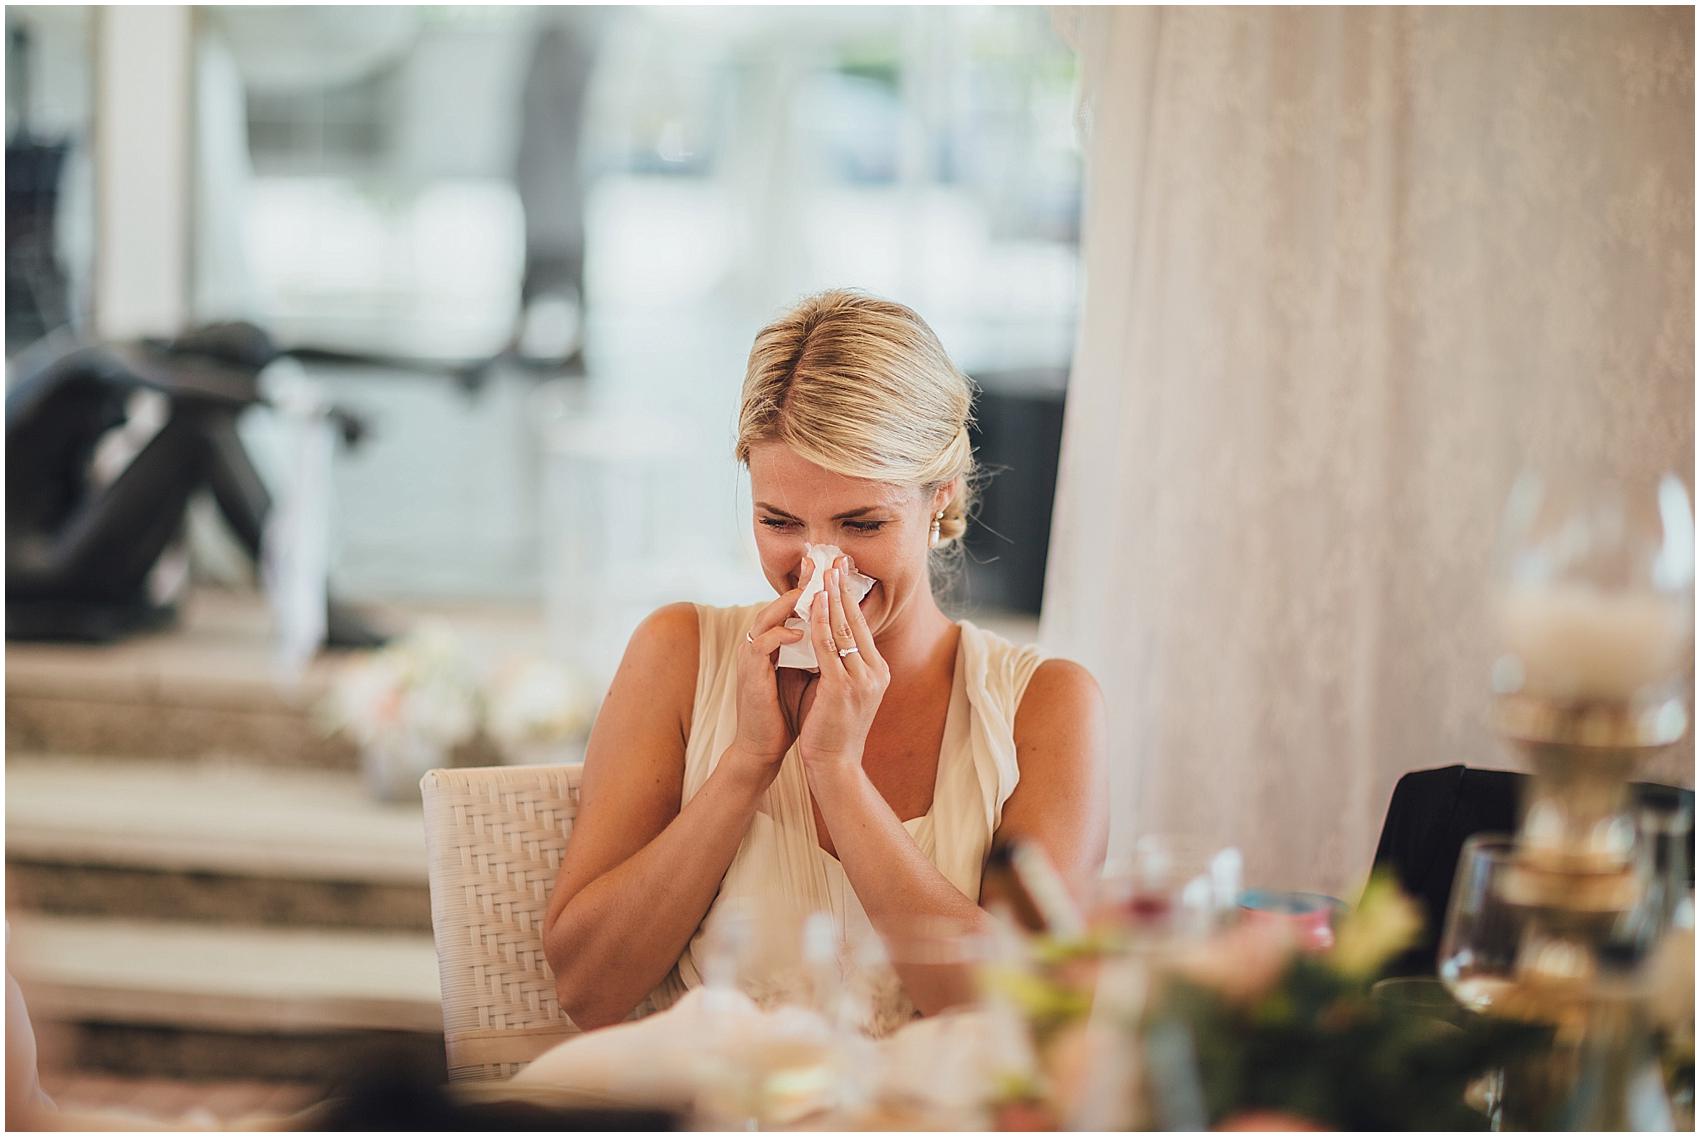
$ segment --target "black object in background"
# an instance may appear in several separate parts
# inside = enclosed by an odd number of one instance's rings
[[[1067,369],[1049,369],[979,373],[972,377],[981,390],[970,435],[980,464],[991,475],[982,489],[978,514],[965,537],[966,600],[971,608],[994,607],[1038,616],[1042,599],[1062,434]]]
[[[237,431],[237,416],[248,407],[265,405],[258,375],[281,354],[262,330],[244,322],[201,327],[170,341],[95,343],[63,331],[47,338],[13,364],[18,377],[6,392],[6,638],[100,643],[168,624],[176,617],[173,603],[157,603],[149,589],[150,575],[167,548],[179,540],[191,495],[208,488],[232,532],[257,565],[272,500]],[[127,425],[131,396],[148,390],[167,400],[166,418],[109,481],[97,483],[90,478],[98,446],[109,432]],[[328,647],[379,647],[387,637],[351,610],[333,600],[327,614]],[[329,412],[351,445],[364,426],[345,410]]]
[[[1435,975],[1439,943],[1464,841],[1476,833],[1514,833],[1519,825],[1519,801],[1529,776],[1518,772],[1469,768],[1461,765],[1407,773],[1395,786],[1373,864],[1392,871],[1401,887],[1422,907],[1426,922],[1419,942],[1386,965],[1384,976]],[[1694,791],[1640,782],[1631,784],[1637,807],[1694,813]],[[1693,831],[1689,829],[1687,883],[1693,887]]]
[[[440,1064],[427,1066],[399,1049],[371,1054],[362,1067],[307,1120],[317,1131],[344,1132],[371,1131],[406,1132],[521,1132],[676,1131],[681,1119],[664,1110],[616,1109],[563,1109],[521,1102],[474,1102],[456,1099],[442,1084]]]

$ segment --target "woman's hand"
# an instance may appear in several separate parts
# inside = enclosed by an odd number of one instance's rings
[[[784,593],[759,612],[743,643],[737,646],[737,731],[728,761],[736,761],[765,788],[797,735],[791,719],[781,705],[774,657],[782,645],[800,642],[805,633],[784,627],[802,591],[801,587]]]
[[[859,768],[866,739],[890,680],[890,670],[876,648],[873,635],[845,579],[850,569],[849,557],[839,557],[828,571],[824,589],[811,607],[810,628],[820,674],[807,693],[798,740],[801,755],[810,772],[839,772],[848,768]]]

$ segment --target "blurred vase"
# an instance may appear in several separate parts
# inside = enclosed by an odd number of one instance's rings
[[[361,752],[362,779],[370,796],[380,802],[417,802],[421,800],[420,780],[428,770],[450,766],[450,748],[438,743],[408,735],[374,741],[364,746]]]

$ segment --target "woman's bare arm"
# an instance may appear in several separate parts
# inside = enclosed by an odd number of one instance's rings
[[[655,612],[636,630],[597,718],[588,748],[580,808],[550,902],[543,944],[561,1004],[576,1025],[586,1030],[620,1021],[667,975],[699,926],[744,835],[765,782],[755,773],[757,763],[722,761],[690,803],[679,808],[698,663],[698,616],[692,604],[675,604]]]
[[[810,772],[810,785],[848,880],[874,927],[893,949],[892,962],[912,1003],[925,1015],[968,1001],[973,996],[973,976],[962,967],[918,964],[908,955],[905,942],[918,932],[927,933],[929,923],[969,933],[980,930],[986,917],[975,901],[964,895],[924,854],[860,766]]]
[[[1108,844],[1108,787],[1105,711],[1102,694],[1089,670],[1067,659],[1049,659],[1036,668],[1020,703],[1014,729],[1021,777],[1003,809],[995,842],[1030,841],[1044,850],[1070,888],[1080,890],[1093,888],[1102,872]]]
[[[1107,837],[1103,705],[1097,685],[1087,670],[1066,660],[1048,660],[1037,669],[1020,703],[1014,729],[1021,778],[1005,805],[996,841],[1029,840],[1041,846],[1068,880],[1095,879],[1102,866]],[[922,853],[860,768],[843,768],[811,774],[811,785],[844,869],[874,927],[888,937],[902,938],[914,928],[917,918],[939,917],[968,931],[982,926],[986,916],[975,901],[963,896]],[[913,1003],[926,1014],[971,998],[973,979],[965,968],[918,966],[898,960],[895,966]]]

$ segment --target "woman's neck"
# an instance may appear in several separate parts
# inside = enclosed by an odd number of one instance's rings
[[[950,663],[955,651],[956,625],[939,608],[930,595],[913,610],[904,612],[899,618],[877,635],[877,646],[892,674],[895,685],[906,676],[924,673]]]

